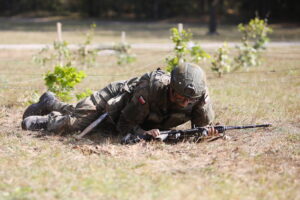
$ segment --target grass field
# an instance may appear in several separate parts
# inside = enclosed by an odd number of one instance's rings
[[[129,22],[109,21],[111,22],[89,19],[91,20],[75,20],[55,18],[20,19],[18,18],[0,18],[0,44],[45,44],[52,43],[57,37],[56,28],[56,24],[59,20],[63,25],[63,39],[71,43],[83,43],[85,38],[85,34],[88,30],[91,24],[95,23],[97,25],[93,42],[97,43],[114,42],[120,42],[121,31],[125,31],[127,36],[126,38],[129,43],[143,43],[147,42],[158,43],[169,43],[170,28],[177,27],[177,23],[171,22]],[[195,42],[207,42],[216,41],[220,42],[227,41],[240,41],[241,36],[237,29],[237,25],[231,25],[221,24],[218,28],[219,35],[211,36],[207,36],[207,26],[204,22],[200,23],[183,23],[185,29],[189,29],[193,34]],[[271,24],[271,27],[276,30],[271,36],[271,41],[300,41],[300,26],[296,24]]]
[[[38,132],[22,131],[20,125],[22,113],[35,90],[40,94],[46,90],[41,75],[52,68],[42,68],[31,62],[34,51],[0,51],[0,199],[10,200],[39,199],[170,199],[259,199],[300,199],[300,46],[268,49],[264,56],[264,64],[247,72],[241,71],[218,78],[210,71],[208,62],[202,65],[208,76],[208,82],[216,116],[215,121],[225,125],[242,125],[254,123],[272,123],[274,127],[266,129],[233,131],[228,132],[229,140],[219,140],[212,142],[168,144],[157,142],[139,144],[131,146],[123,146],[118,143],[118,139],[109,137],[97,137],[101,132],[92,135],[80,141],[76,141],[70,136],[62,137]],[[160,50],[145,50],[135,52],[138,61],[128,66],[116,66],[115,56],[98,56],[97,67],[86,69],[88,76],[78,87],[79,91],[87,87],[96,90],[115,80],[125,79],[164,66],[164,58],[171,52]],[[188,124],[184,124],[181,128],[189,128]],[[7,33],[0,31],[0,36]]]

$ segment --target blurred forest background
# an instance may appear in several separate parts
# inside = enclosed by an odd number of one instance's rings
[[[216,21],[224,23],[236,23],[237,21],[247,21],[251,18],[258,16],[261,18],[270,18],[270,23],[287,22],[300,22],[300,10],[299,1],[295,0],[244,0],[240,1],[236,0],[151,0],[75,0],[0,0],[0,16],[13,16],[42,17],[55,15],[68,16],[73,14],[82,17],[94,17],[104,19],[141,20],[155,20],[170,19],[180,17],[188,19],[197,19],[203,21],[207,21],[212,20],[212,22]]]

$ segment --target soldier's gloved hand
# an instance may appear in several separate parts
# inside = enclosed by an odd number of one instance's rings
[[[151,130],[144,132],[149,135],[150,135],[155,138],[160,135],[160,133],[159,129],[151,129]]]

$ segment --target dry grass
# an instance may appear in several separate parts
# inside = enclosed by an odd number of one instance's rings
[[[300,98],[300,47],[270,49],[266,52],[264,66],[252,69],[248,73],[242,72],[226,75],[222,78],[217,78],[209,71],[208,64],[204,65],[204,69],[208,72],[209,86],[216,113],[216,121],[222,124],[237,125],[253,123],[273,123],[273,127],[269,129],[234,131],[228,133],[232,140],[218,140],[214,142],[190,143],[181,143],[174,145],[159,143],[144,143],[131,146],[121,146],[115,138],[103,137],[93,140],[97,136],[93,135],[79,142],[69,136],[65,137],[46,135],[41,132],[22,131],[20,127],[21,115],[33,89],[41,93],[45,90],[41,76],[35,74],[41,74],[49,69],[41,68],[31,63],[31,57],[34,52],[8,51],[0,51],[0,98],[0,127],[0,199],[173,199],[287,199],[300,199],[300,106],[299,102]],[[86,88],[99,89],[111,81],[128,78],[163,66],[163,58],[170,52],[162,51],[138,51],[137,55],[138,61],[130,66],[122,67],[116,65],[114,56],[98,57],[98,67],[88,69],[86,73],[91,74],[78,88]]]

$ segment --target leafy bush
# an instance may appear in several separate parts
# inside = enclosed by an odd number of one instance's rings
[[[122,43],[118,43],[120,44],[115,45],[114,50],[117,51],[117,59],[118,57],[117,64],[119,65],[123,65],[132,63],[136,61],[136,56],[130,52],[131,46],[129,44],[120,42]]]
[[[77,94],[76,95],[76,99],[79,100],[89,96],[94,92],[90,89],[86,89],[84,92]]]
[[[84,69],[88,67],[94,67],[96,62],[96,58],[98,51],[97,49],[88,49],[88,44],[89,46],[92,42],[95,32],[96,24],[92,24],[90,27],[89,31],[85,34],[85,41],[81,44],[79,49],[75,52],[76,56],[76,59],[80,66],[83,66]]]
[[[71,93],[74,89],[75,85],[81,82],[86,76],[86,75],[83,71],[79,71],[75,68],[68,65],[64,66],[56,65],[53,72],[50,72],[46,73],[44,80],[45,80],[45,83],[48,88],[48,90],[54,92],[60,99],[64,101],[68,101],[72,99]]]
[[[136,57],[134,55],[126,54],[119,53],[118,55],[118,59],[117,64],[119,65],[123,65],[132,63],[136,61]]]
[[[53,44],[53,51],[48,47],[44,48],[35,55],[34,54],[33,60],[37,63],[43,66],[44,66],[49,63],[51,65],[60,65],[62,66],[67,65],[78,66],[82,66],[82,68],[90,67],[94,66],[96,62],[96,58],[98,50],[94,49],[88,49],[88,45],[90,45],[92,41],[94,34],[94,30],[96,26],[95,24],[92,24],[89,30],[85,35],[85,40],[82,45],[81,43],[79,48],[80,49],[72,51],[69,47],[67,41],[54,41]]]
[[[58,41],[54,41],[53,45],[54,49],[54,51],[53,58],[57,60],[60,65],[65,65],[66,63],[71,64],[72,64],[73,59],[72,57],[72,53],[68,46],[68,42],[66,41],[61,41],[63,42]]]
[[[182,29],[181,33],[177,28],[172,28],[171,31],[171,39],[174,44],[175,44],[174,50],[175,56],[166,58],[166,61],[167,65],[166,70],[170,72],[177,66],[182,62],[193,62],[198,63],[204,59],[210,57],[209,54],[204,51],[199,45],[192,42],[191,41],[192,37],[192,33],[183,29]]]
[[[182,29],[181,33],[177,28],[172,28],[171,30],[172,36],[171,34],[171,39],[175,45],[175,47],[174,49],[176,53],[180,58],[180,56],[184,56],[184,54],[186,54],[188,50],[187,46],[188,42],[192,39],[192,33],[183,29]]]
[[[238,54],[234,59],[235,63],[235,69],[242,68],[246,68],[258,66],[261,64],[260,57],[260,55],[257,49],[254,48],[247,43],[245,43],[241,46],[238,46],[237,48],[239,53]]]
[[[97,50],[88,50],[87,46],[90,45],[94,34],[95,24],[92,24],[89,31],[86,34],[86,38],[84,42],[77,51],[71,51],[66,41],[54,41],[53,46],[53,52],[48,48],[43,49],[34,57],[34,61],[43,66],[44,66],[48,63],[55,66],[53,72],[48,71],[45,76],[44,80],[48,90],[54,92],[61,100],[66,101],[70,101],[73,97],[72,92],[76,84],[80,83],[87,75],[82,71],[78,71],[73,65],[80,65],[86,68],[94,65],[96,60]],[[87,89],[86,92],[81,93],[76,95],[77,99],[79,98],[83,98],[90,95],[91,90]]]
[[[37,63],[38,64],[43,67],[50,61],[54,59],[53,58],[51,54],[50,56],[48,53],[49,51],[49,47],[44,47],[46,48],[42,48],[37,54],[33,56],[33,62]]]
[[[232,59],[230,58],[229,53],[228,45],[225,43],[222,47],[218,48],[217,52],[214,55],[211,63],[212,65],[211,70],[217,72],[219,77],[223,76],[222,75],[222,74],[230,72],[231,70]]]
[[[198,63],[204,59],[206,58],[210,58],[210,55],[203,50],[201,46],[197,45],[193,45],[195,46],[192,46],[190,50],[190,54],[192,58],[192,61],[196,63]]]
[[[256,50],[265,49],[265,44],[269,41],[268,34],[273,32],[273,31],[269,26],[268,28],[267,20],[262,20],[257,17],[255,18],[250,20],[250,21],[247,25],[239,24],[238,27],[239,32],[241,32],[243,36],[242,37],[242,41],[245,42],[251,42],[253,43],[252,47],[256,49]]]
[[[248,69],[250,67],[259,66],[261,63],[262,52],[266,49],[266,43],[269,41],[268,34],[274,31],[268,27],[266,20],[262,20],[257,17],[251,20],[247,25],[241,24],[238,25],[238,29],[242,34],[241,45],[236,47],[238,51],[237,56],[232,59],[229,56],[229,50],[226,45],[218,49],[213,58],[211,64],[211,70],[217,72],[220,77],[224,73],[236,70],[240,68]]]
[[[37,103],[39,101],[40,95],[38,91],[36,90],[32,91],[26,91],[21,98],[22,98],[22,103],[24,106],[28,106],[32,104]]]
[[[33,57],[33,61],[37,63],[42,66],[44,66],[48,63],[53,65],[66,65],[79,66],[84,69],[90,67],[94,67],[96,63],[96,58],[99,51],[103,50],[107,50],[107,48],[101,49],[92,49],[88,47],[91,45],[95,32],[96,24],[91,24],[89,31],[85,35],[85,39],[83,43],[79,45],[79,50],[71,51],[66,41],[55,41],[53,44],[53,51],[50,51],[49,47],[44,48],[35,55]],[[130,64],[136,60],[136,56],[130,52],[131,46],[126,43],[119,43],[110,49],[116,51],[117,63],[119,65]]]
[[[234,59],[236,63],[235,68],[242,68],[240,67],[246,68],[260,65],[261,63],[261,55],[262,51],[266,49],[266,43],[269,41],[268,34],[272,32],[273,31],[269,26],[268,28],[267,20],[262,20],[257,17],[255,18],[250,20],[250,21],[247,25],[241,24],[238,25],[238,29],[242,34],[242,40],[241,38],[242,45],[237,47],[238,51],[238,56]]]

